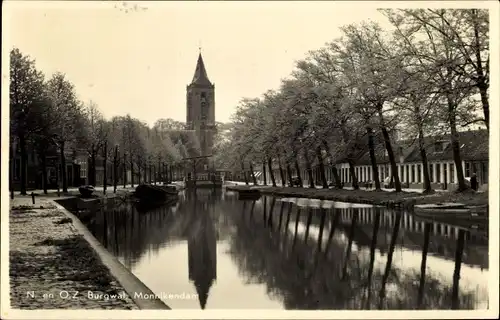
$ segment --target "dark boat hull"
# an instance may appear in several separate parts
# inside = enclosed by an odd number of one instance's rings
[[[136,187],[134,194],[136,198],[142,202],[163,202],[169,200],[169,199],[178,197],[179,191],[173,186],[166,186],[144,185],[140,185]]]

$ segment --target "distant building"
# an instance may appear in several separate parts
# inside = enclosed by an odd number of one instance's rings
[[[26,168],[27,184],[27,189],[43,189],[43,174],[42,162],[33,145],[28,143],[27,148],[27,164]],[[79,157],[78,151],[68,146],[65,151],[67,185],[70,187],[79,186],[82,182],[82,173],[85,174],[86,168],[78,159]],[[57,176],[61,174],[60,157],[60,152],[54,145],[50,145],[46,151],[46,162],[47,184],[47,189],[56,189],[58,178],[60,187],[62,189],[62,176]],[[12,177],[11,182],[14,190],[20,190],[21,182],[21,158],[19,146],[14,144],[12,163]]]
[[[216,130],[215,115],[215,86],[208,78],[201,52],[200,52],[192,82],[186,87],[186,104],[187,108],[186,112],[187,116],[186,120],[187,130],[193,130],[196,134],[197,140],[199,141],[200,153],[203,156],[207,156],[212,155],[215,134]],[[198,161],[197,172],[205,171],[209,169],[210,161],[208,159]]]

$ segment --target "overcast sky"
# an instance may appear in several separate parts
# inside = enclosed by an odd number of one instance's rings
[[[202,53],[209,78],[216,86],[216,121],[227,122],[242,97],[257,97],[269,89],[278,88],[281,79],[288,76],[294,67],[294,61],[303,58],[308,51],[322,47],[327,42],[339,36],[339,26],[370,19],[384,22],[385,18],[376,11],[377,3],[319,2],[146,2],[137,4],[144,9],[125,12],[122,4],[116,9],[117,3],[88,3],[60,2],[49,4],[36,1],[23,6],[11,2],[9,43],[35,59],[37,67],[49,76],[56,71],[62,71],[74,85],[79,96],[84,101],[94,100],[107,118],[128,113],[151,124],[158,118],[171,118],[185,122],[186,112],[186,86],[192,79],[201,41]]]

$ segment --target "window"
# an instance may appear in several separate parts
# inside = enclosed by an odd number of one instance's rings
[[[434,182],[434,177],[433,164],[429,164],[429,170],[430,182]]]
[[[411,182],[415,182],[415,165],[412,165],[411,168]]]
[[[452,163],[449,164],[450,176],[450,183],[454,183],[455,181],[455,171],[454,164]]]
[[[417,182],[419,183],[423,182],[421,180],[421,166],[419,163],[417,166]]]
[[[466,177],[470,177],[470,162],[465,162],[465,175]]]
[[[409,183],[410,181],[410,166],[408,165],[406,165],[406,177],[405,182]]]
[[[82,178],[86,178],[87,176],[87,162],[85,161],[79,161],[80,169],[80,177]]]
[[[441,164],[439,163],[437,164],[436,165],[436,180],[439,184],[441,181],[441,175],[440,177],[441,171]]]

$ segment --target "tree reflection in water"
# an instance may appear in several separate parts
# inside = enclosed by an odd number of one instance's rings
[[[474,292],[466,292],[459,284],[461,267],[465,264],[487,267],[487,261],[483,257],[486,246],[475,240],[469,232],[446,225],[422,220],[407,214],[378,207],[356,207],[322,208],[326,201],[320,202],[320,208],[306,207],[268,197],[252,201],[241,201],[228,194],[221,200],[221,191],[199,190],[195,192],[184,192],[177,203],[142,212],[129,203],[110,203],[97,213],[88,226],[97,239],[130,268],[148,252],[155,252],[182,241],[187,241],[189,278],[199,295],[201,309],[206,306],[210,289],[217,279],[216,266],[220,255],[229,255],[246,283],[260,283],[265,285],[269,296],[281,300],[286,309],[441,309],[450,308],[473,309],[478,299]],[[447,282],[428,267],[428,255],[455,262],[454,276]],[[418,266],[414,268],[397,263],[399,250],[418,251]],[[217,241],[224,241],[230,252],[216,252]]]
[[[445,309],[451,307],[450,299],[452,291],[459,287],[457,282],[452,288],[432,275],[419,274],[413,270],[403,270],[393,265],[394,252],[400,241],[398,240],[403,213],[393,214],[388,221],[393,221],[392,228],[380,230],[383,208],[374,209],[371,236],[367,236],[364,230],[357,227],[358,216],[362,213],[359,208],[319,210],[319,219],[314,219],[313,209],[307,208],[308,213],[306,223],[301,218],[301,208],[296,206],[293,211],[290,203],[288,217],[295,214],[295,222],[291,230],[294,234],[288,234],[289,217],[285,225],[285,230],[279,228],[270,234],[267,224],[258,223],[259,219],[249,222],[245,216],[251,213],[244,210],[242,215],[230,215],[236,228],[236,234],[231,239],[231,254],[234,261],[250,282],[265,283],[270,295],[282,297],[286,309],[369,309],[374,307],[384,309],[412,309],[420,306],[424,309]],[[390,243],[386,262],[383,268],[376,268],[377,252],[381,245],[376,242],[380,232],[389,232]],[[339,237],[334,237],[336,226],[343,226],[345,222],[340,218],[346,211],[351,215],[347,236],[347,244]],[[474,298],[471,292],[463,293],[456,289],[458,294],[457,307],[465,309],[474,309]],[[321,234],[326,227],[329,234],[326,240],[325,252],[321,252],[319,242],[324,241],[322,236],[306,239],[311,227],[316,227]],[[273,212],[263,212],[264,206],[258,206],[253,215],[273,215]],[[414,285],[422,283],[422,277],[426,279],[425,294],[422,286]],[[363,249],[365,239],[369,239],[367,253]],[[305,230],[300,233],[298,225],[305,225]],[[373,292],[378,292],[377,301],[373,300]],[[357,242],[356,234],[363,241]],[[352,251],[355,243],[357,247],[356,252]],[[327,227],[327,215],[331,219]],[[240,208],[247,206],[242,203]],[[328,214],[323,216],[322,211]]]

